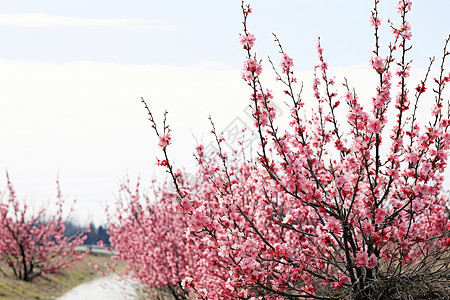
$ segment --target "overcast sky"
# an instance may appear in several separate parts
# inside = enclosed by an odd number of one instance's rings
[[[158,117],[167,108],[174,139],[172,154],[177,164],[192,169],[192,152],[195,142],[193,136],[207,144],[211,140],[208,116],[212,115],[219,130],[224,129],[238,116],[242,123],[251,122],[245,111],[250,91],[239,76],[244,54],[238,40],[242,18],[239,0],[136,0],[132,1],[90,0],[0,1],[0,34],[2,45],[0,52],[0,173],[8,171],[20,197],[36,206],[53,202],[57,175],[68,202],[77,199],[75,217],[82,222],[92,221],[99,223],[105,220],[102,210],[106,204],[113,204],[120,184],[127,175],[133,180],[140,176],[144,182],[161,175],[155,170],[155,156],[159,154],[145,111],[139,99],[144,96]],[[368,25],[372,1],[350,0],[341,1],[329,0],[312,1],[307,0],[249,1],[255,10],[249,21],[249,28],[257,37],[256,51],[261,59],[270,56],[278,61],[276,48],[271,35],[274,31],[283,43],[285,50],[294,57],[295,69],[307,78],[317,61],[315,48],[317,36],[321,36],[326,58],[336,75],[352,78],[361,95],[369,99],[374,92],[368,62],[373,47],[372,28]],[[450,1],[446,0],[413,1],[412,23],[414,49],[410,52],[418,70],[425,68],[429,56],[441,54],[444,40],[450,32]],[[395,11],[395,0],[381,1],[381,18],[398,20]],[[268,80],[274,78],[266,61],[264,68]],[[305,89],[310,89],[309,79],[305,78]],[[2,173],[0,183],[4,187],[6,178]]]

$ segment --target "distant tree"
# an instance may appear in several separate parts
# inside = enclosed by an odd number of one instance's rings
[[[65,222],[64,220],[65,230],[64,235],[67,237],[71,237],[79,234],[85,231],[85,230],[86,229],[81,226],[76,224],[71,221],[66,220]]]
[[[95,225],[92,223],[91,223],[86,231],[86,238],[84,242],[84,245],[93,245],[97,244],[98,240],[99,240],[97,236],[96,231],[97,231]]]
[[[222,299],[230,299],[226,280],[228,276],[226,266],[216,249],[191,236],[186,234],[188,218],[184,213],[175,210],[172,204],[176,202],[176,194],[165,189],[152,188],[156,200],[151,200],[148,194],[140,192],[138,183],[135,189],[131,189],[129,181],[122,186],[119,200],[116,207],[115,214],[110,216],[109,232],[112,246],[119,253],[117,258],[126,262],[128,266],[125,274],[147,287],[152,295],[159,299],[157,295],[162,292],[168,293],[176,299],[191,299],[188,290],[183,288],[189,286],[190,290],[204,293],[209,289],[209,295]],[[203,284],[192,285],[192,277]]]
[[[86,234],[86,238],[84,242],[84,245],[95,245],[97,244],[106,246],[110,246],[109,235],[107,231],[102,227],[104,226],[100,226],[97,228],[92,222],[86,230],[85,229]]]
[[[103,226],[99,226],[97,230],[97,236],[100,242],[101,240],[105,246],[110,246],[109,235],[105,229],[104,230]]]
[[[15,278],[25,281],[31,281],[36,277],[48,273],[56,273],[62,269],[70,267],[75,261],[84,258],[81,254],[75,251],[75,247],[83,243],[84,236],[80,235],[71,238],[64,236],[65,229],[65,225],[63,221],[63,207],[64,201],[59,186],[59,182],[57,182],[57,200],[56,204],[57,210],[56,214],[52,215],[47,215],[45,207],[36,213],[30,210],[28,204],[21,204],[7,173],[7,187],[5,192],[0,193],[0,260],[4,261],[11,271]],[[2,270],[3,274],[8,275],[8,273]]]

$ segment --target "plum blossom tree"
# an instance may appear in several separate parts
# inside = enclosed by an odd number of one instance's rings
[[[227,294],[225,284],[227,276],[227,266],[219,257],[215,248],[209,246],[202,241],[186,234],[187,223],[188,219],[186,215],[175,210],[172,205],[176,200],[176,194],[167,188],[159,188],[155,185],[152,186],[152,198],[147,193],[141,192],[139,182],[134,189],[130,188],[130,180],[121,186],[119,197],[114,214],[110,212],[109,223],[109,234],[112,247],[119,253],[113,258],[127,262],[126,269],[122,275],[132,278],[147,287],[147,292],[154,297],[163,294],[168,294],[175,299],[189,299],[189,290],[184,288],[184,279],[194,277],[203,284],[192,290],[202,294],[206,289],[211,290],[216,297]]]
[[[75,251],[75,247],[83,243],[83,236],[79,235],[69,238],[64,236],[65,227],[63,220],[63,207],[64,201],[59,186],[59,182],[57,182],[57,199],[56,208],[58,209],[55,215],[49,216],[44,208],[36,212],[32,212],[27,204],[21,204],[17,196],[14,188],[7,173],[7,186],[6,191],[0,194],[0,232],[2,237],[0,240],[0,258],[12,272],[13,276],[17,279],[25,281],[32,281],[35,277],[40,276],[46,273],[56,273],[64,268],[68,268],[77,260],[81,260],[83,255]],[[9,275],[8,271],[0,270],[4,275]]]
[[[163,130],[159,131],[149,108],[145,104],[164,156],[159,162],[172,177],[178,196],[178,208],[185,213],[188,231],[193,238],[207,242],[209,252],[216,251],[227,265],[228,276],[224,277],[228,296],[245,299],[327,299],[331,297],[357,299],[387,299],[397,297],[446,297],[450,289],[448,269],[450,237],[449,200],[443,185],[450,145],[450,99],[445,99],[444,90],[450,79],[445,67],[450,37],[446,40],[437,75],[430,81],[433,58],[421,81],[416,86],[409,83],[412,62],[407,58],[411,47],[411,26],[407,19],[413,5],[410,0],[398,0],[399,25],[389,22],[394,38],[385,49],[380,43],[379,1],[375,0],[370,21],[374,29],[375,45],[370,63],[378,78],[377,87],[369,107],[363,107],[356,90],[345,79],[340,87],[331,75],[320,40],[317,45],[318,57],[313,84],[315,106],[309,116],[305,117],[306,103],[294,72],[294,60],[284,50],[276,35],[275,39],[281,55],[280,70],[271,62],[278,81],[284,86],[285,102],[289,102],[291,120],[287,129],[279,129],[274,93],[265,88],[261,78],[262,64],[253,51],[256,39],[247,28],[251,8],[242,1],[243,29],[240,39],[246,54],[241,77],[251,89],[251,107],[260,146],[256,160],[237,159],[236,152],[228,154],[222,150],[223,137],[212,128],[219,148],[215,156],[206,156],[201,145],[197,147],[196,157],[199,163],[198,182],[190,187],[169,160],[167,149],[171,146],[170,130],[164,118]],[[421,124],[418,119],[421,100],[427,96],[435,99],[428,123]],[[190,274],[184,282],[186,288],[197,292],[203,281]],[[206,288],[195,296],[204,299],[222,299]],[[343,112],[347,114],[345,121],[338,117]],[[409,282],[406,289],[399,284]]]

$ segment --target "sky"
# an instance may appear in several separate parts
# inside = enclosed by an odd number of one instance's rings
[[[58,177],[68,206],[77,198],[73,218],[81,223],[93,222],[99,224],[106,222],[104,210],[107,205],[114,205],[120,184],[128,177],[134,183],[138,177],[144,185],[154,177],[161,179],[165,175],[155,164],[158,154],[157,142],[139,97],[144,97],[160,122],[165,109],[169,111],[168,117],[174,141],[171,154],[177,166],[185,166],[189,173],[194,170],[193,150],[198,141],[207,145],[212,141],[208,116],[212,115],[218,131],[252,124],[247,109],[250,90],[239,76],[245,54],[238,40],[242,27],[242,14],[239,0],[135,0],[131,1],[105,0],[23,0],[19,1],[0,1],[0,37],[2,41],[0,52],[0,187],[4,189],[7,171],[19,196],[30,205],[51,207],[56,195],[55,181]],[[249,0],[254,12],[249,19],[249,29],[257,37],[256,52],[264,61],[264,74],[269,86],[275,85],[267,56],[279,61],[272,33],[276,33],[282,42],[286,52],[293,57],[298,77],[305,82],[305,97],[310,95],[313,66],[317,63],[316,44],[319,35],[332,71],[341,81],[345,75],[354,83],[361,98],[369,99],[374,92],[373,75],[368,64],[374,42],[369,17],[373,1],[297,0]],[[444,41],[450,32],[450,1],[444,0],[414,1],[410,20],[413,30],[411,57],[419,74],[427,65],[428,57],[441,54]],[[397,20],[394,0],[381,1],[381,19]],[[384,46],[391,39],[388,27],[384,24]],[[281,98],[277,105],[286,111]]]

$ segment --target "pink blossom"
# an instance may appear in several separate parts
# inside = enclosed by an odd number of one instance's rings
[[[293,59],[285,53],[282,56],[281,66],[282,68],[282,72],[286,74],[288,74],[291,68],[294,66]]]
[[[262,72],[262,67],[257,61],[255,58],[250,58],[252,59],[247,59],[244,63],[244,67],[242,73],[242,78],[246,81],[250,81],[252,80]]]
[[[399,1],[396,6],[397,10],[397,11],[399,14],[403,13],[403,11],[407,12],[411,11],[412,4],[411,0],[399,0]]]
[[[374,119],[376,120],[370,120],[368,125],[368,129],[372,132],[376,134],[381,132],[382,127],[381,124],[380,120]]]
[[[370,60],[372,66],[377,72],[382,73],[384,71],[385,63],[385,59],[380,58],[382,57],[375,56],[377,57],[371,57]]]
[[[317,45],[317,49],[319,56],[320,57],[321,57],[323,53],[323,49],[319,43]]]
[[[376,27],[374,26],[379,27],[381,24],[381,20],[380,18],[376,18],[376,20],[374,16],[371,16],[370,18],[370,22],[371,26]]]
[[[368,255],[366,251],[358,251],[356,255],[356,257],[355,262],[357,267],[363,267],[368,265],[369,260]]]
[[[336,187],[341,188],[343,187],[346,182],[346,181],[345,177],[341,176],[339,176],[336,180],[336,182],[335,180]]]
[[[158,146],[163,149],[170,145],[171,139],[171,137],[169,133],[168,133],[160,136]]]
[[[405,39],[410,40],[412,36],[411,30],[411,26],[409,22],[406,21],[402,28],[398,29],[393,29],[393,33],[397,36],[400,36]],[[402,45],[401,43],[400,47]]]
[[[367,220],[362,221],[362,228],[364,233],[368,238],[374,232],[374,228],[371,222],[371,221]]]
[[[320,63],[320,67],[322,71],[324,71],[328,69],[328,63],[324,62],[321,64]]]
[[[386,211],[380,208],[377,208],[375,212],[376,213],[375,218],[375,223],[377,224],[381,224],[384,220],[386,215]]]
[[[254,35],[255,34],[247,33],[240,36],[240,43],[243,45],[244,49],[250,50],[254,45],[256,40],[256,39]]]
[[[320,98],[319,88],[318,88],[320,84],[320,82],[319,78],[315,77],[313,83],[313,87],[315,98],[318,99]]]
[[[412,36],[411,30],[411,26],[409,22],[405,22],[405,24],[401,31],[401,33],[400,33],[402,37],[408,40],[410,40]]]
[[[372,253],[368,261],[367,267],[370,268],[374,268],[378,265],[378,261],[374,253]]]
[[[341,231],[342,229],[342,227],[340,223],[337,219],[333,218],[330,218],[326,223],[325,228],[329,230],[330,232],[337,233]]]

